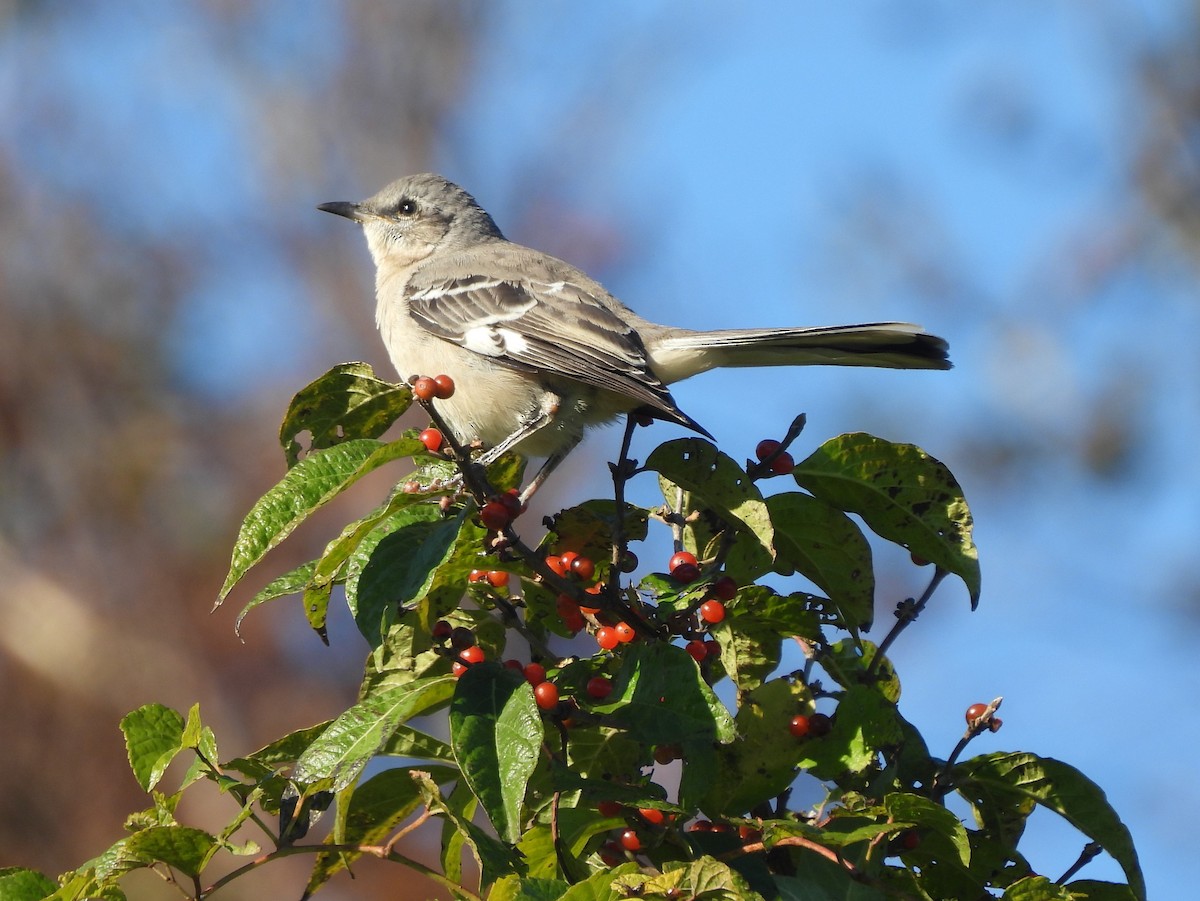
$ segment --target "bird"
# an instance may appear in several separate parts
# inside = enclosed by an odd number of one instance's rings
[[[631,413],[676,423],[711,439],[710,432],[678,406],[667,386],[713,368],[809,365],[815,364],[949,370],[948,342],[908,322],[882,322],[835,326],[696,330],[654,323],[640,316],[579,269],[548,254],[510,241],[471,194],[439,174],[425,173],[400,178],[362,202],[326,202],[317,208],[361,224],[375,268],[376,322],[389,357],[401,377],[449,375],[457,386],[451,398],[437,401],[437,410],[460,444],[484,447],[484,463],[509,451],[546,460],[520,496],[526,502],[591,428]],[[747,292],[763,290],[761,282],[747,286]]]

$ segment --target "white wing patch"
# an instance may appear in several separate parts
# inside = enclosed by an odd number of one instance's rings
[[[463,345],[466,349],[486,356],[497,357],[505,355],[522,355],[530,349],[528,343],[520,333],[508,328],[498,328],[492,323],[473,326],[463,333]]]

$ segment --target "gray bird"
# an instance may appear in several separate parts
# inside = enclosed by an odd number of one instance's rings
[[[521,495],[526,500],[582,438],[586,429],[635,410],[712,436],[678,407],[666,386],[712,368],[827,364],[912,369],[948,369],[947,342],[909,323],[885,322],[844,326],[698,331],[656,324],[637,315],[579,269],[549,255],[508,241],[487,212],[465,190],[434,173],[401,177],[366,201],[325,203],[318,208],[361,223],[376,267],[377,324],[391,359],[401,377],[449,375],[457,385],[455,393],[436,407],[461,443],[481,442],[490,461],[509,449],[547,461]]]

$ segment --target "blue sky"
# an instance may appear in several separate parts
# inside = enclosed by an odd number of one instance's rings
[[[905,686],[902,710],[944,754],[955,744],[967,704],[1004,694],[1004,730],[977,748],[1029,750],[1073,763],[1101,784],[1135,835],[1153,898],[1183,897],[1191,881],[1189,820],[1200,798],[1188,753],[1200,738],[1188,704],[1198,672],[1194,613],[1183,604],[1198,582],[1200,383],[1194,340],[1200,329],[1194,267],[1168,237],[1139,234],[1138,251],[1110,270],[1090,257],[1127,239],[1124,224],[1147,222],[1129,172],[1148,113],[1136,80],[1139,55],[1183,29],[1191,9],[1184,3],[919,3],[487,5],[464,93],[439,132],[437,167],[475,193],[510,236],[567,255],[572,227],[583,223],[611,239],[611,253],[578,259],[643,316],[693,326],[820,324],[895,318],[920,322],[950,340],[956,369],[949,374],[821,370],[709,374],[677,387],[675,397],[737,457],[805,411],[810,442],[856,429],[922,445],[959,475],[974,510],[985,584],[979,612],[969,614],[964,593],[952,584],[892,652]],[[0,39],[0,145],[28,175],[28,191],[49,201],[78,195],[106,218],[99,224],[139,239],[168,230],[194,242],[195,289],[166,335],[188,389],[222,399],[247,379],[286,392],[310,377],[306,353],[320,343],[322,326],[302,300],[313,290],[280,247],[279,225],[337,244],[369,293],[368,259],[357,235],[312,208],[319,201],[366,196],[416,164],[397,153],[394,170],[355,168],[350,152],[309,184],[273,174],[256,103],[217,34],[190,3],[94,5]],[[238,36],[259,61],[257,91],[320,92],[349,52],[335,5],[260,3]],[[1081,466],[1082,434],[1098,407],[1136,427],[1136,454],[1115,478]],[[1036,827],[1033,862],[1054,876],[1073,861],[1083,841],[1049,821]],[[65,133],[44,130],[31,109],[49,98],[71,106]],[[920,591],[920,575],[881,548],[882,564],[905,592]],[[1011,444],[1034,449],[1008,469],[983,465],[987,450]],[[616,449],[615,432],[597,434],[579,456],[593,462]],[[545,192],[551,223],[528,218],[531,191]],[[296,146],[332,140],[317,120]],[[1116,878],[1115,867],[1101,859],[1084,875]]]

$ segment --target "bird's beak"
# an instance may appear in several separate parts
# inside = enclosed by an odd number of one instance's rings
[[[326,212],[341,216],[361,223],[366,217],[360,203],[339,201],[326,203],[319,205],[316,209]]]

